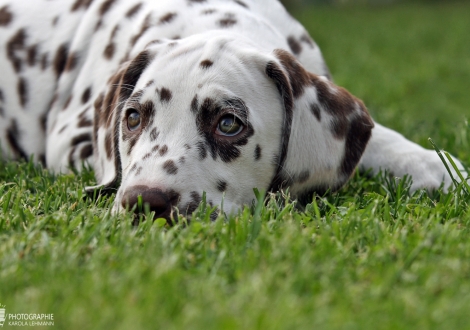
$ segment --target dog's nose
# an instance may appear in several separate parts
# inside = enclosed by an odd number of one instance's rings
[[[142,198],[142,207],[139,211],[139,207],[135,207],[135,213],[144,212],[144,205],[148,205],[150,212],[155,212],[155,218],[164,218],[170,221],[172,209],[177,203],[180,195],[172,191],[165,192],[157,188],[150,188],[147,186],[138,185],[127,188],[124,193],[121,204],[125,208],[131,209],[138,204],[138,199],[140,195]]]

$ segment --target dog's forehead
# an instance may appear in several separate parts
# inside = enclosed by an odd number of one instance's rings
[[[205,89],[211,84],[221,90],[225,87],[237,92],[241,89],[251,89],[259,79],[263,79],[264,67],[258,63],[263,61],[265,56],[262,51],[257,49],[247,41],[235,39],[231,37],[216,33],[203,36],[191,37],[179,40],[156,40],[148,46],[148,51],[152,53],[152,59],[139,80],[137,88],[143,88],[152,81],[158,86],[165,85],[182,94],[191,90],[196,91]]]

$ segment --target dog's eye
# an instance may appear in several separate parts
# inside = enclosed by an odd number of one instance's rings
[[[225,115],[220,119],[216,130],[216,134],[226,136],[234,136],[240,133],[244,127],[243,124],[240,119],[233,115]]]
[[[129,111],[127,115],[127,124],[128,128],[130,131],[134,131],[138,129],[141,123],[141,118],[140,113],[133,109]]]

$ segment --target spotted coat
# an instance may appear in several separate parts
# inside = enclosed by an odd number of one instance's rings
[[[347,181],[363,156],[362,167],[387,168],[399,175],[409,173],[416,177],[416,188],[423,186],[434,187],[449,180],[433,157],[395,132],[373,123],[363,103],[344,89],[333,84],[319,48],[300,24],[292,18],[277,0],[33,0],[0,0],[0,133],[2,157],[15,159],[32,157],[57,172],[79,169],[85,161],[94,168],[98,187],[117,193],[114,209],[118,211],[136,204],[139,195],[159,217],[169,218],[176,207],[184,215],[193,212],[206,192],[208,202],[227,213],[253,201],[253,188],[272,190],[288,188],[294,197],[306,199],[312,193],[340,187]],[[424,175],[411,158],[409,162],[399,162],[403,149],[430,168],[431,174]]]

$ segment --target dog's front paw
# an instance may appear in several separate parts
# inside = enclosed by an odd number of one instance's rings
[[[459,175],[450,162],[443,156],[451,173],[450,174],[439,156],[435,151],[422,149],[424,150],[416,150],[412,153],[407,155],[402,155],[403,166],[398,166],[400,173],[393,173],[400,176],[407,174],[412,177],[411,191],[413,191],[424,188],[430,191],[438,189],[442,184],[444,192],[448,192],[451,187],[454,187],[454,179],[458,184],[462,181]],[[462,177],[468,181],[468,174],[462,164],[456,158],[452,157],[453,160]]]

